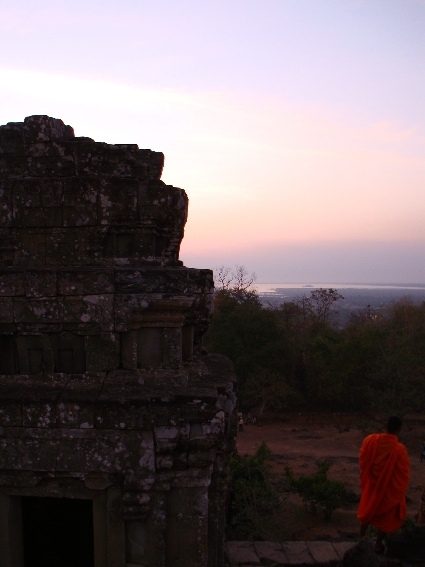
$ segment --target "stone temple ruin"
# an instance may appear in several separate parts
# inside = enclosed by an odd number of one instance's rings
[[[215,567],[223,564],[223,531],[229,462],[236,440],[234,375],[228,359],[205,353],[200,342],[211,318],[213,285],[212,271],[186,268],[178,258],[189,203],[184,191],[160,182],[164,155],[132,145],[109,145],[78,136],[60,120],[44,116],[31,116],[22,123],[9,123],[0,129],[0,567],[138,567]]]

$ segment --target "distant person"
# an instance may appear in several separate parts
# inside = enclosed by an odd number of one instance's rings
[[[243,432],[243,428],[244,422],[242,415],[239,419],[238,426],[239,424],[238,430],[239,428],[239,432]]]
[[[422,462],[425,457],[425,441],[424,441],[420,449],[420,462]]]
[[[406,503],[405,496],[408,486],[410,471],[410,463],[405,446],[398,442],[398,435],[401,430],[402,422],[398,416],[390,416],[386,425],[386,433],[369,435],[364,439],[360,451],[360,481],[362,493],[358,511],[358,516],[361,526],[360,537],[364,536],[370,523],[379,530],[375,545],[375,551],[381,554],[384,550],[383,539],[386,534],[395,531],[401,526],[406,515]]]

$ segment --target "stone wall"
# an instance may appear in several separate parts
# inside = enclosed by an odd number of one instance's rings
[[[213,299],[212,271],[186,268],[178,258],[189,203],[185,191],[160,182],[164,158],[161,153],[138,149],[137,145],[109,145],[78,137],[62,121],[45,116],[34,116],[0,127],[0,565],[22,567],[22,557],[16,549],[23,545],[19,507],[22,496],[88,498],[93,500],[95,543],[95,566],[215,567],[223,564],[223,532],[228,466],[235,442],[235,410],[234,375],[228,359],[203,352],[201,339],[211,319]]]

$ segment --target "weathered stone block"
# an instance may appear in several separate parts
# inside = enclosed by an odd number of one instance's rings
[[[1,177],[8,177],[9,179],[25,177],[29,175],[28,158],[24,155],[20,156],[13,154],[4,153],[0,155],[0,173]]]
[[[117,178],[104,178],[101,182],[98,204],[98,216],[100,225],[108,225],[116,223],[121,224],[136,223],[138,219],[137,202],[138,182],[134,180]]]
[[[0,333],[4,336],[6,336],[12,334],[12,335],[17,331],[17,327],[19,327],[14,323],[0,323]]]
[[[46,334],[32,335],[18,335],[17,340],[17,349],[19,361],[19,366],[21,374],[36,374],[42,372],[54,372],[54,359],[51,336]]]
[[[14,265],[14,244],[15,246],[14,237],[12,234],[12,229],[8,228],[0,228],[0,268],[6,268]]]
[[[81,374],[85,372],[86,368],[85,336],[77,333],[61,332],[52,335],[52,343],[54,354],[55,368],[55,372],[62,373],[70,375],[75,374]]]
[[[317,564],[322,565],[328,565],[332,563],[337,563],[340,558],[332,544],[330,542],[322,541],[311,541],[306,543],[310,552],[310,553]]]
[[[98,372],[103,371],[112,371],[118,369],[120,364],[120,337],[118,333],[102,333],[98,335],[88,336],[86,340],[86,367],[88,371],[94,371]]]
[[[168,516],[167,520],[166,541],[166,565],[172,567],[204,567],[207,563],[207,518],[203,516],[188,515],[183,513],[173,516]]]
[[[131,330],[121,334],[121,357],[122,367],[127,370],[133,370],[137,369],[137,330]]]
[[[64,230],[56,229],[46,237],[46,254],[50,265],[63,266],[80,266],[89,265],[91,261],[90,248],[90,233],[83,230],[79,231],[71,228]]]
[[[267,565],[271,565],[275,564],[284,565],[288,562],[285,554],[280,543],[276,542],[256,541],[254,543],[254,547],[259,559],[260,559],[261,564]]]
[[[13,375],[19,372],[17,361],[16,342],[16,338],[14,333],[6,334],[0,333],[0,375]],[[2,326],[6,326],[9,324],[0,324]],[[1,299],[0,304],[1,306]]]
[[[133,372],[117,371],[108,375],[101,395],[98,399],[96,405],[96,427],[104,429],[118,429],[129,428],[133,429],[150,428],[155,425],[164,426],[174,425],[180,421],[180,408],[176,406],[167,407],[159,403],[152,403],[153,391],[144,387],[144,371]]]
[[[164,455],[156,455],[155,461],[156,465],[156,470],[160,472],[165,472],[173,468],[174,462],[173,456],[170,454],[166,454]]]
[[[102,437],[94,436],[69,439],[62,439],[60,443],[57,460],[57,471],[78,471],[82,470],[112,473],[119,473],[123,470],[129,469],[150,472],[155,470],[153,437],[151,432],[136,431],[132,432],[102,432]],[[88,433],[91,429],[81,429]]]
[[[15,298],[14,303],[14,322],[39,323],[60,323],[63,321],[64,313],[63,298]]]
[[[146,494],[141,495],[140,493],[132,493],[133,498],[131,500],[127,498],[129,493],[124,493],[123,498],[123,516],[126,521],[140,521],[144,522],[147,520],[149,513],[149,507],[150,495]],[[138,502],[143,499],[143,496],[147,498],[147,503],[141,504]]]
[[[99,182],[95,179],[88,179],[72,178],[64,181],[63,190],[63,222],[64,226],[80,226],[97,225],[97,203],[99,187]]]
[[[23,180],[18,180],[14,183],[13,190],[13,223],[15,227],[48,226],[61,226],[62,214],[62,187],[59,181],[51,182],[53,181],[37,178],[31,178]]]
[[[126,561],[132,563],[138,564],[140,565],[144,563],[144,555],[146,540],[146,522],[138,521],[126,521]]]
[[[88,268],[84,269],[75,268],[71,270],[62,270],[58,272],[58,294],[67,296],[103,294],[110,294],[114,292],[114,271],[111,269],[98,269]]]
[[[72,377],[62,391],[57,403],[57,427],[70,428],[93,429],[95,426],[95,403],[101,392],[103,387],[103,382],[105,377],[105,373],[89,373],[82,376],[78,376]]]
[[[42,184],[41,193],[41,205],[44,210],[44,218],[45,226],[59,228],[63,225],[63,193],[62,182],[58,180],[52,180],[48,178],[44,178],[39,182]]]
[[[354,544],[350,542],[336,542],[332,544],[340,560],[342,560],[346,551],[354,546]]]
[[[52,270],[46,271],[31,271],[25,271],[24,277],[25,295],[28,297],[53,297],[57,295],[57,276],[56,272]]]
[[[122,294],[141,293],[162,293],[167,289],[167,293],[181,292],[186,283],[181,281],[182,272],[176,274],[174,278],[170,277],[169,272],[165,273],[161,269],[137,268],[132,267],[130,268],[117,268],[115,271],[115,277],[116,293]]]
[[[34,206],[30,206],[23,209],[18,209],[14,208],[14,215],[13,222],[14,226],[19,227],[42,227],[45,225],[44,212],[43,208]],[[16,210],[20,211],[15,214],[15,213]]]
[[[148,179],[160,179],[162,174],[164,163],[164,154],[161,152],[150,152],[150,162],[148,168]]]
[[[23,134],[22,129],[22,123],[14,123],[10,122],[10,123],[0,127],[0,145],[1,153],[10,153],[18,156],[25,155],[25,151]]]
[[[22,426],[22,399],[24,395],[30,388],[32,384],[31,380],[14,377],[12,382],[9,377],[4,376],[0,376],[0,425],[10,427],[17,427]]]
[[[22,128],[22,133],[26,144],[54,141],[63,141],[72,140],[74,137],[74,132],[72,127],[64,124],[62,120],[53,118],[45,115],[36,115],[25,118]]]
[[[52,157],[48,156],[32,157],[28,159],[29,173],[32,176],[42,178],[42,177],[51,176],[58,178],[65,177],[70,177],[75,175],[74,159],[72,155],[66,155],[59,157]]]
[[[43,380],[39,379],[33,381],[31,388],[25,393],[22,400],[23,422],[23,427],[44,428],[55,428],[57,425],[57,403],[66,384],[66,380],[62,377],[55,376]]]
[[[20,236],[15,245],[15,265],[28,266],[43,266],[46,262],[46,233],[28,229],[20,231]]]
[[[216,443],[216,436],[211,434],[212,432],[210,426],[205,424],[199,423],[192,423],[190,427],[189,445],[189,449],[194,452],[201,451],[207,451],[214,447]],[[213,433],[219,433],[219,431]]]
[[[169,441],[175,441],[179,438],[180,430],[177,426],[162,426],[160,427],[155,427],[154,432],[156,441],[159,442],[162,440]]]
[[[181,421],[193,423],[199,422],[199,423],[211,421],[215,417],[216,413],[216,409],[207,405],[199,406],[201,405],[182,405],[180,412],[180,418],[183,420]]]
[[[175,488],[171,489],[167,496],[167,515],[177,515],[182,513],[186,509],[188,510],[190,515],[201,516],[207,516],[208,512],[208,491],[206,487],[200,487],[196,488]]]
[[[102,253],[105,258],[112,258],[121,259],[127,262],[129,258],[134,262],[140,259],[155,257],[155,235],[152,229],[136,229],[129,227],[124,227],[118,230],[112,230],[105,234],[105,238],[102,244]]]
[[[9,180],[2,180],[0,183],[0,200],[1,204],[0,209],[0,226],[3,227],[13,226],[13,216],[12,191],[13,183]]]
[[[124,332],[132,328],[138,328],[133,323],[141,313],[145,311],[149,305],[148,301],[149,297],[145,294],[128,294],[124,295],[115,295],[114,298],[115,331]]]
[[[305,542],[292,541],[290,542],[285,542],[282,544],[283,550],[287,558],[287,565],[311,565],[315,563],[315,562]]]
[[[13,298],[9,297],[0,297],[0,323],[14,323],[14,315]]]
[[[165,495],[161,492],[154,492],[151,499],[148,519],[145,552],[145,563],[146,567],[165,567],[165,546],[164,533],[166,526],[166,514]]]
[[[13,253],[10,249],[0,248],[0,267],[5,267],[13,265],[14,261],[14,257]]]
[[[147,167],[134,169],[137,165],[136,158],[138,151],[138,145],[126,145],[110,145],[105,148],[104,157],[102,161],[102,174],[115,177],[140,177],[144,180],[147,176]]]
[[[73,297],[69,296],[63,298],[64,313],[63,317],[64,323],[73,323],[96,324],[101,331],[113,330],[113,322],[114,318],[113,309],[113,296],[109,294],[101,294],[95,295],[77,296]]]
[[[0,486],[4,486],[18,488],[18,491],[21,487],[28,490],[28,487],[35,487],[40,481],[49,476],[53,476],[51,472],[39,471],[20,471],[19,475],[12,473],[6,473],[6,475],[3,471],[0,475]]]
[[[0,440],[0,469],[18,471],[55,471],[56,457],[58,449],[59,441],[55,439],[46,439],[16,438],[3,436]]]
[[[177,368],[180,366],[182,359],[182,338],[181,327],[169,327],[164,329],[163,336],[163,363],[168,367],[173,367]]]
[[[63,181],[55,179],[46,178],[44,179],[35,181],[40,185],[41,191],[41,206],[45,209],[60,207],[62,207],[63,203]]]
[[[102,157],[102,150],[103,144],[98,144],[89,138],[77,138],[74,144],[75,168],[77,176],[97,176],[101,175]]]
[[[36,143],[26,144],[25,150],[27,155],[33,158],[45,157],[66,158],[66,159],[73,156],[73,152],[74,140],[68,141],[41,141]]]
[[[216,448],[204,451],[189,451],[188,458],[188,466],[199,467],[206,467],[210,465],[215,461],[216,455]]]
[[[14,225],[18,227],[25,226],[51,227],[62,226],[62,185],[60,181],[46,178],[27,178],[24,180],[20,179],[15,181],[13,187],[14,219]]]
[[[225,544],[225,552],[228,558],[230,563],[239,565],[240,564],[260,565],[260,561],[255,549],[253,542],[235,541],[230,541]]]
[[[1,152],[8,153],[12,153],[16,155],[24,155],[25,153],[24,141],[22,129],[23,123],[19,122],[8,122],[7,124],[0,126],[0,146]]]

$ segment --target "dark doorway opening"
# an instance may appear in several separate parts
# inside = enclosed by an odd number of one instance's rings
[[[24,555],[24,567],[94,567],[93,505],[92,500],[80,499],[32,497],[22,497],[22,508]]]

